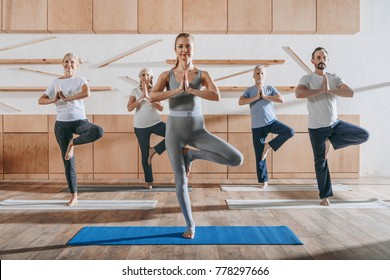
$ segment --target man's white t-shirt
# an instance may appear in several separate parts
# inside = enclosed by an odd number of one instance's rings
[[[312,97],[308,98],[307,97],[308,120],[308,127],[312,129],[321,128],[330,126],[337,122],[338,113],[337,112],[337,95],[327,93],[323,93]],[[313,73],[304,76],[300,79],[299,84],[305,86],[310,89],[318,89],[322,86],[323,76],[317,74],[313,72]],[[328,79],[330,90],[337,89],[340,85],[344,83],[343,79],[336,74],[326,73]]]

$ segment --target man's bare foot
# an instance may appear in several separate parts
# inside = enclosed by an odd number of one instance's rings
[[[263,189],[267,188],[268,184],[268,182],[262,182],[264,183],[260,183],[260,188],[265,188]]]
[[[65,160],[69,160],[73,158],[74,152],[74,148],[73,139],[69,142],[67,150],[65,154]]]
[[[184,232],[182,236],[187,239],[194,239],[195,235],[195,232],[187,231],[185,232]]]
[[[150,147],[149,150],[149,154],[147,162],[148,162],[148,165],[151,165],[151,162],[153,157],[156,153],[156,150],[152,147]]]
[[[183,148],[182,151],[184,159],[186,175],[187,178],[189,175],[191,170],[192,162],[189,161],[188,154],[190,150],[190,149],[187,148]]]
[[[326,159],[330,148],[330,145],[331,143],[329,139],[326,139],[325,144],[325,157]]]
[[[327,198],[323,198],[320,203],[320,205],[325,206],[330,206],[331,205],[329,199]]]
[[[66,203],[66,206],[72,206],[76,204],[77,204],[78,200],[78,198],[77,193],[73,194],[72,193],[72,197],[69,202]]]
[[[147,182],[144,188],[147,189],[152,189],[153,185],[152,187],[152,182]]]
[[[261,158],[262,161],[266,159],[269,149],[271,148],[269,144],[267,143],[265,143],[263,151]]]

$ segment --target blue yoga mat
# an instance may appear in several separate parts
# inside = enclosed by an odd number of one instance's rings
[[[181,236],[186,228],[171,226],[88,226],[81,229],[66,245],[195,245],[225,245],[230,244],[253,245],[259,244],[266,245],[301,245],[303,244],[288,226],[200,226],[196,227],[196,235],[194,239],[186,239]]]

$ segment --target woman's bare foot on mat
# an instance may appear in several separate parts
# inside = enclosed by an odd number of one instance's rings
[[[195,232],[187,231],[183,233],[183,237],[187,239],[194,239],[195,235]]]
[[[70,201],[66,203],[66,206],[72,206],[76,204],[77,204],[78,200],[78,198],[77,193],[73,194],[72,193],[72,197]]]

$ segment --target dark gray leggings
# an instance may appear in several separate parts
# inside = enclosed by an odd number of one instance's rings
[[[56,121],[54,128],[55,135],[60,148],[65,168],[65,173],[69,189],[71,193],[77,193],[77,179],[75,163],[75,157],[69,160],[65,160],[65,154],[67,150],[69,143],[75,134],[80,135],[73,140],[74,145],[79,145],[93,142],[97,140],[102,137],[104,133],[103,129],[99,126],[91,123],[86,119],[85,120],[67,121]]]
[[[191,205],[188,192],[188,178],[186,177],[185,166],[182,149],[187,145],[197,148],[188,154],[188,158],[191,162],[197,159],[205,160],[220,164],[231,166],[238,166],[242,164],[243,160],[243,155],[234,147],[225,141],[213,135],[205,129],[203,116],[197,117],[175,117],[169,116],[167,122],[166,143],[166,147],[175,176],[176,190],[178,201],[183,213],[187,226],[187,231],[195,233],[195,223],[192,216]]]

